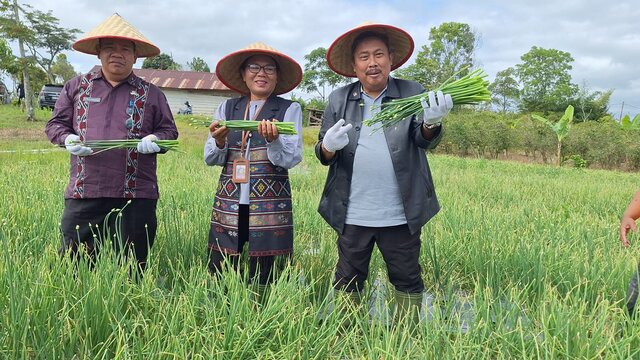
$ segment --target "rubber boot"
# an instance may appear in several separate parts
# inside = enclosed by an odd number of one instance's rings
[[[422,300],[422,293],[410,293],[402,292],[395,290],[396,310],[394,322],[398,325],[401,321],[405,321],[411,332],[414,332],[419,322],[419,318]]]

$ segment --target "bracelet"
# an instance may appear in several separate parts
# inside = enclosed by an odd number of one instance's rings
[[[427,124],[423,122],[423,127],[428,130],[432,130],[436,128],[441,126],[441,122],[436,123],[432,124]]]

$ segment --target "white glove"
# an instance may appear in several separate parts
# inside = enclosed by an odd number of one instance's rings
[[[65,142],[65,148],[72,154],[78,156],[86,156],[92,154],[93,150],[91,148],[77,144],[71,144],[74,142],[80,142],[80,137],[75,134],[69,134],[65,139],[64,144]]]
[[[141,140],[137,145],[137,151],[142,154],[149,154],[156,153],[161,151],[160,147],[154,142],[158,140],[157,136],[150,134],[141,139]]]
[[[436,94],[432,91],[427,92],[428,104],[425,98],[420,99],[424,113],[423,123],[427,125],[437,125],[441,123],[443,119],[453,107],[452,97],[448,94],[443,94],[441,90],[437,92],[437,103],[436,100]]]
[[[349,140],[347,132],[352,129],[352,124],[343,125],[346,121],[343,119],[339,119],[325,134],[322,143],[325,149],[330,152],[335,152],[344,148],[349,142]]]

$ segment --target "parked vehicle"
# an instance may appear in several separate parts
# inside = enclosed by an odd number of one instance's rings
[[[192,114],[192,108],[188,101],[187,100],[184,104],[185,106],[184,108],[180,108],[178,111],[178,114]]]
[[[38,99],[38,104],[40,108],[48,108],[53,109],[63,87],[63,85],[51,84],[44,84],[39,94]]]

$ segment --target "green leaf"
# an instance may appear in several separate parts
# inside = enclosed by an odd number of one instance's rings
[[[554,123],[545,118],[535,114],[531,114],[532,118],[541,122],[542,122],[548,126],[553,130],[557,137],[560,143],[568,134],[571,124],[573,120],[574,112],[574,107],[570,104],[565,110],[564,114],[558,122]]]
[[[625,130],[628,130],[632,128],[632,124],[629,115],[625,115],[621,120],[620,123],[620,127]]]
[[[531,115],[532,118],[541,122],[553,129],[554,128],[554,124],[552,123],[547,119],[538,115],[534,114]],[[555,130],[554,131],[555,133]]]
[[[564,114],[559,121],[555,124],[557,129],[556,134],[559,140],[564,139],[568,134],[571,124],[573,120],[574,112],[574,107],[570,104],[566,109]]]

